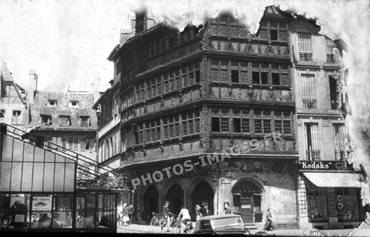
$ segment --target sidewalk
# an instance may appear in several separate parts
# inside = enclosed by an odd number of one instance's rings
[[[340,236],[351,236],[355,237],[360,236],[370,236],[370,227],[369,225],[360,228],[352,229],[340,229],[322,230],[310,229],[312,230],[290,229],[279,229],[272,231],[267,231],[268,234],[279,236],[325,236],[329,237]],[[178,227],[171,228],[171,232],[162,231],[159,226],[142,225],[136,224],[132,224],[128,226],[119,226],[117,229],[117,233],[139,233],[146,234],[144,233],[153,234],[151,233],[158,234],[178,234]],[[251,230],[252,234],[260,230]],[[369,228],[364,228],[368,226]]]

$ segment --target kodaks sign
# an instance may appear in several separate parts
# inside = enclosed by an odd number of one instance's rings
[[[351,169],[351,165],[350,165],[345,161],[300,161],[299,164],[299,169],[302,170],[347,170]]]

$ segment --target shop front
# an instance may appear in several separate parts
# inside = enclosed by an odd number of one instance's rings
[[[350,167],[343,165],[345,161],[322,161],[318,162],[306,161],[300,162],[300,179],[304,181],[308,222],[313,227],[319,229],[346,228],[356,228],[364,219],[365,214],[361,203],[361,191],[362,179],[361,175],[350,170]]]
[[[231,213],[240,214],[244,222],[249,225],[254,225],[259,228],[263,226],[264,216],[269,208],[271,209],[273,220],[278,228],[297,228],[298,225],[297,220],[296,183],[296,166],[293,160],[275,160],[271,159],[257,160],[235,160],[234,161],[220,162],[216,171],[219,175],[219,180],[216,192],[215,201],[215,205],[219,214],[227,213],[227,208],[230,207]]]
[[[109,232],[116,232],[116,211],[118,192],[104,189],[77,189],[77,176],[78,164],[76,160],[64,157],[62,153],[58,154],[33,145],[3,131],[0,136],[0,231],[67,231],[96,232],[100,231]]]

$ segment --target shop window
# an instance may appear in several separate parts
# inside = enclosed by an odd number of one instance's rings
[[[231,70],[231,82],[234,83],[239,83],[239,71],[237,70]]]
[[[358,221],[360,220],[359,207],[359,193],[358,189],[352,188],[335,188],[336,202],[336,207],[338,222],[351,222]]]
[[[321,188],[317,188],[310,185],[310,186],[307,187],[307,192],[306,196],[307,198],[308,214],[310,222],[322,222],[327,220],[327,214],[326,189]]]
[[[31,224],[31,228],[42,229],[48,229],[54,227],[58,227],[58,224],[54,222],[55,215],[53,218],[52,213],[52,195],[34,195],[32,198],[32,203]]]
[[[50,115],[41,115],[41,123],[44,125],[52,125],[52,116]]]
[[[15,229],[27,227],[28,225],[27,221],[29,217],[28,212],[30,208],[29,204],[30,202],[30,195],[28,194],[11,194],[10,199],[9,220],[9,227],[11,228],[15,228]]]

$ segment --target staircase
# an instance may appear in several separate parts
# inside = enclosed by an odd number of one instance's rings
[[[99,179],[110,174],[114,174],[118,175],[118,171],[107,165],[101,165],[95,160],[71,150],[65,148],[52,142],[48,141],[44,141],[42,137],[36,136],[28,133],[14,126],[4,123],[0,123],[0,134],[2,133],[12,138],[13,142],[11,143],[13,144],[12,148],[2,148],[5,149],[12,149],[11,154],[16,153],[20,149],[24,149],[25,145],[23,144],[27,144],[37,148],[43,150],[44,152],[33,153],[33,160],[37,159],[36,155],[37,156],[45,156],[49,154],[55,157],[62,157],[76,163],[76,172],[75,176],[76,180],[76,188],[85,188],[95,182]],[[13,145],[18,143],[18,147]],[[21,152],[27,152],[26,150]]]

